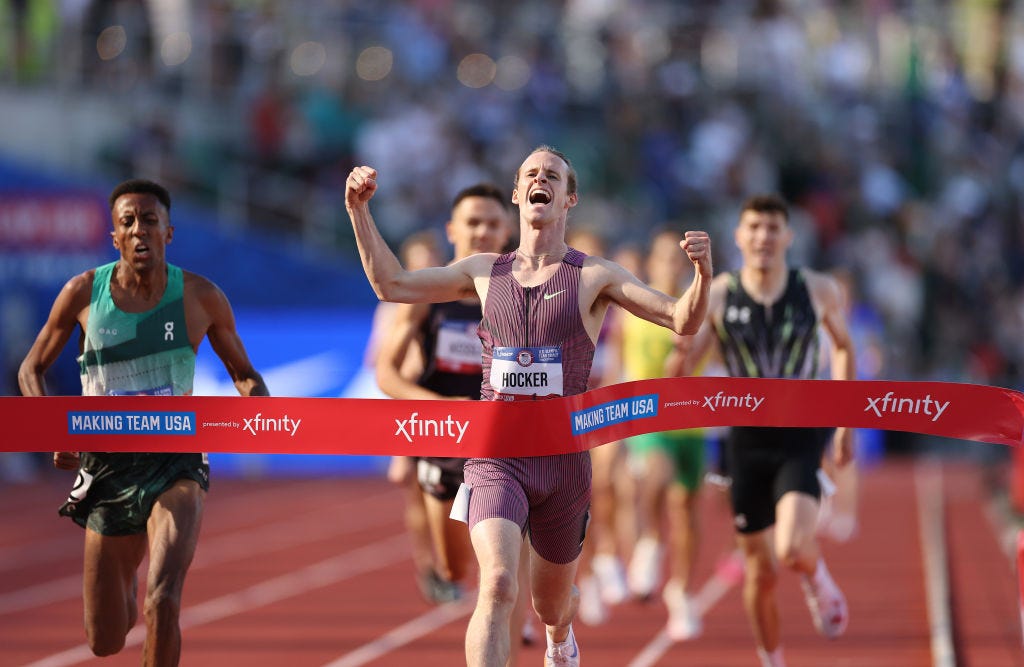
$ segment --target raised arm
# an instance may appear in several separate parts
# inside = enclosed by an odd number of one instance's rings
[[[696,333],[704,319],[708,309],[709,290],[713,273],[711,255],[710,238],[705,232],[687,231],[680,246],[694,265],[694,277],[690,285],[678,300],[649,287],[620,266],[612,262],[603,261],[604,277],[601,293],[633,314],[642,318],[671,329],[682,336]]]
[[[446,302],[477,295],[475,280],[486,267],[487,275],[496,255],[481,253],[444,267],[433,267],[416,271],[406,271],[381,235],[369,210],[369,203],[377,189],[377,171],[368,166],[358,166],[351,171],[346,183],[346,207],[351,221],[364,270],[375,293],[380,300],[408,303]]]
[[[715,324],[716,318],[720,318],[729,274],[722,274],[711,281],[708,309],[705,318],[697,332],[691,336],[682,336],[678,339],[675,348],[666,363],[666,375],[694,375],[704,359],[716,354],[716,337]]]

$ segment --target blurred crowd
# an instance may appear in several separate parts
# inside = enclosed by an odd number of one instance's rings
[[[534,144],[550,143],[569,154],[579,171],[581,201],[569,222],[601,234],[610,247],[643,241],[651,230],[666,224],[709,230],[716,242],[716,269],[736,268],[731,232],[740,201],[751,192],[778,191],[792,204],[799,237],[792,261],[828,271],[841,267],[866,322],[878,322],[884,353],[866,373],[894,379],[966,381],[1020,388],[1024,348],[1024,217],[1024,10],[1011,2],[946,2],[787,0],[544,0],[270,1],[17,0],[6,3],[0,80],[13,89],[59,88],[67,94],[102,95],[123,102],[124,128],[94,159],[113,174],[159,177],[177,192],[210,202],[255,224],[348,253],[352,244],[342,198],[344,177],[352,164],[371,164],[381,172],[375,215],[385,234],[395,243],[417,229],[442,224],[454,191],[483,177],[510,189],[515,167]]]

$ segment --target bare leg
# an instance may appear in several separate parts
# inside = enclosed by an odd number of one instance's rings
[[[452,582],[463,582],[468,575],[474,563],[473,547],[465,524],[449,519],[454,500],[442,501],[424,492],[422,500],[424,504],[431,537],[437,557],[437,573],[442,579]]]
[[[524,539],[521,546],[518,574],[518,593],[515,605],[510,620],[510,653],[507,667],[515,667],[518,663],[518,658],[522,644],[523,628],[528,617],[534,614],[529,593],[530,571],[530,548],[529,541]]]
[[[531,590],[534,609],[546,627],[548,637],[554,642],[564,642],[568,636],[570,626],[576,613],[579,599],[578,590],[573,584],[579,562],[579,558],[569,563],[557,564],[544,559],[531,549]]]
[[[471,531],[471,537],[480,570],[480,583],[477,603],[468,625],[465,645],[467,667],[505,667],[510,655],[510,621],[518,593],[518,569],[523,539],[518,525],[505,519],[493,518],[479,522]]]
[[[669,574],[670,580],[677,582],[683,591],[689,592],[694,565],[699,544],[697,509],[698,491],[691,491],[679,483],[672,483],[668,490],[668,514],[670,531],[669,538],[670,551]]]
[[[186,574],[193,558],[199,537],[205,493],[194,480],[179,480],[159,497],[150,516],[147,528],[149,536],[150,561],[144,611],[147,629],[147,635],[143,650],[143,665],[147,667],[173,667],[178,665],[181,649],[181,636],[179,622],[182,593]]]
[[[124,646],[126,635],[137,621],[137,569],[145,554],[146,546],[146,534],[123,536],[105,536],[86,528],[83,569],[83,587],[84,619],[87,641],[93,653],[98,656],[107,656],[119,652]]]
[[[776,572],[768,542],[768,529],[756,533],[738,535],[738,542],[745,556],[745,567],[746,573],[743,592],[744,605],[758,646],[769,652],[773,651],[778,647],[780,638],[778,612],[775,600]]]
[[[416,464],[412,457],[394,456],[387,471],[387,477],[390,482],[401,486],[406,498],[404,516],[405,525],[412,545],[412,555],[417,575],[420,580],[435,570],[435,556],[427,520],[422,491],[416,477]]]
[[[775,551],[780,563],[795,571],[809,576],[814,574],[820,552],[816,539],[816,525],[818,513],[818,502],[813,496],[798,492],[787,492],[778,502],[776,506]]]

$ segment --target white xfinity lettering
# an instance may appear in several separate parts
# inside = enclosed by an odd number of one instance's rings
[[[426,437],[430,436],[439,437],[451,437],[456,438],[456,443],[460,444],[469,425],[469,420],[462,422],[455,419],[449,414],[446,419],[439,420],[418,418],[418,412],[413,412],[407,420],[395,419],[397,427],[394,436],[402,435],[409,443],[413,442],[413,437]]]
[[[934,399],[928,394],[923,398],[905,398],[897,397],[890,391],[884,396],[867,398],[868,404],[864,411],[873,411],[879,418],[884,413],[896,413],[921,414],[932,416],[931,422],[937,421],[950,404],[948,400],[942,403]],[[934,412],[930,409],[934,405]]]
[[[714,412],[719,408],[735,407],[738,408],[749,408],[751,412],[756,411],[766,398],[764,397],[754,397],[749,393],[745,396],[734,396],[726,395],[721,390],[717,394],[710,396],[705,396],[703,407],[709,408]]]
[[[277,432],[277,431],[289,433],[293,438],[302,420],[300,419],[291,419],[286,415],[279,418],[271,418],[262,416],[262,413],[257,413],[255,417],[248,419],[244,419],[243,431],[248,431],[255,436],[259,432]]]

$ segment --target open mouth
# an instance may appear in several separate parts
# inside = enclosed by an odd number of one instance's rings
[[[551,202],[551,195],[546,191],[538,189],[530,193],[528,200],[530,204],[547,204]]]
[[[149,249],[147,245],[143,244],[140,244],[135,247],[135,255],[149,255]]]

